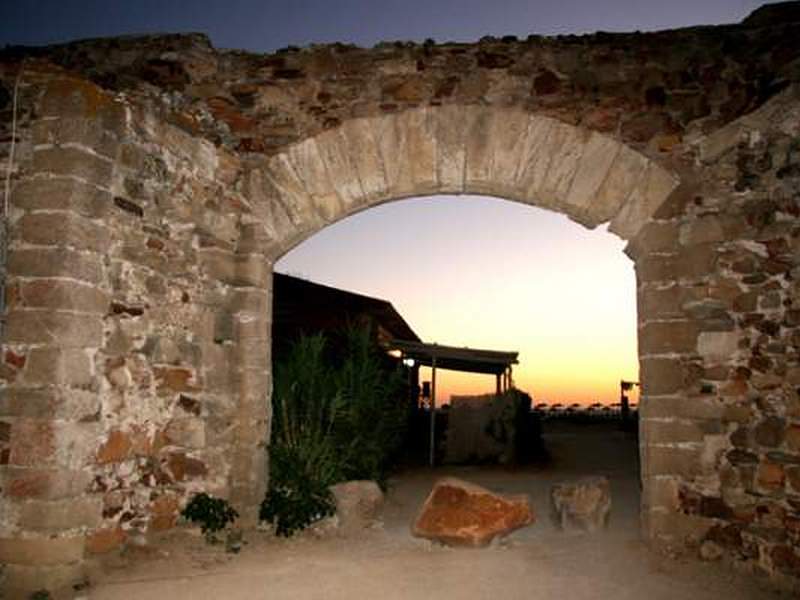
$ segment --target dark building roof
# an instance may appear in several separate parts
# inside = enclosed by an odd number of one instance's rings
[[[301,333],[310,334],[340,330],[350,324],[370,324],[374,327],[379,341],[384,342],[394,339],[419,341],[418,336],[388,301],[327,286],[276,272],[273,281],[273,342],[276,347],[282,347],[297,338]]]

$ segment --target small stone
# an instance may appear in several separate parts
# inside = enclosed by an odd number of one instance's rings
[[[724,554],[724,549],[716,543],[710,540],[706,540],[700,547],[700,556],[702,560],[709,561],[718,561]]]
[[[373,481],[348,481],[331,486],[330,490],[336,502],[336,514],[338,518],[339,528],[348,531],[355,531],[366,528],[375,523],[384,501],[384,495],[377,483]]]
[[[519,528],[533,523],[535,518],[527,495],[501,496],[475,484],[455,478],[443,478],[437,482],[420,510],[412,527],[412,535],[437,541],[448,545],[482,547],[488,546],[494,537],[506,535]]]
[[[607,527],[611,508],[610,485],[606,477],[586,477],[575,481],[556,484],[551,490],[551,496],[554,521],[563,530],[572,529],[591,532]]]

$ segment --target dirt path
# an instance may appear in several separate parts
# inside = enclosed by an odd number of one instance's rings
[[[235,599],[360,599],[394,600],[403,598],[514,599],[638,599],[749,600],[782,597],[741,575],[695,561],[673,561],[649,553],[639,540],[636,444],[630,437],[605,427],[580,430],[567,426],[552,430],[545,436],[556,461],[547,469],[454,468],[410,471],[393,480],[387,499],[382,526],[347,540],[329,532],[318,537],[310,532],[288,540],[252,533],[241,555],[230,555],[204,544],[199,537],[180,532],[148,555],[122,561],[102,575],[102,580],[88,595],[95,599],[167,599],[172,600],[216,598]],[[500,492],[522,492],[530,494],[539,515],[537,522],[488,550],[450,549],[412,538],[408,526],[436,477],[446,474],[465,478]],[[609,530],[595,535],[565,534],[555,529],[547,517],[549,485],[561,479],[591,473],[607,475],[612,482],[613,506]]]

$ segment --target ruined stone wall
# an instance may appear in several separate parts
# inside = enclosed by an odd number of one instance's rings
[[[19,144],[10,203],[6,321],[0,369],[0,562],[18,587],[69,584],[81,579],[84,559],[172,526],[189,493],[199,489],[229,498],[252,524],[265,487],[270,378],[271,265],[282,253],[329,223],[379,203],[419,194],[483,193],[556,210],[590,227],[604,222],[629,243],[638,278],[641,381],[643,516],[646,539],[662,546],[732,561],[791,583],[800,573],[797,325],[798,80],[800,19],[795,6],[775,16],[762,12],[740,25],[642,34],[486,39],[474,44],[386,43],[369,50],[338,44],[261,55],[215,50],[202,35],[95,40],[42,49],[9,49],[0,53],[0,152],[8,152],[8,97],[22,65]]]
[[[798,283],[800,160],[797,143],[800,132],[800,89],[784,92],[757,111],[704,138],[683,158],[696,169],[683,173],[682,185],[628,249],[636,259],[639,302],[639,347],[643,393],[641,406],[643,518],[655,541],[673,549],[693,548],[709,561],[723,558],[752,571],[765,572],[791,586],[799,574],[800,435]]]
[[[83,558],[119,547],[123,542],[143,542],[148,534],[173,527],[186,496],[201,489],[246,505],[250,523],[264,475],[268,371],[269,267],[265,260],[251,260],[259,248],[246,223],[247,203],[234,187],[240,172],[237,159],[158,120],[154,114],[48,65],[25,64],[21,79],[37,89],[22,110],[28,126],[10,203],[7,306],[0,407],[0,470],[3,504],[0,538],[0,562],[8,563],[5,574],[21,585],[71,582],[81,579]]]

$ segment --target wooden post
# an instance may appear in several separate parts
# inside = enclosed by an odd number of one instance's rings
[[[513,380],[513,368],[510,364],[508,367],[508,388],[511,389],[514,387]]]
[[[501,374],[497,372],[496,377],[496,395],[501,395]]]
[[[430,434],[429,438],[430,442],[429,457],[429,463],[432,468],[435,463],[435,429],[436,407],[436,357],[435,353],[432,357],[431,397],[430,400]]]

